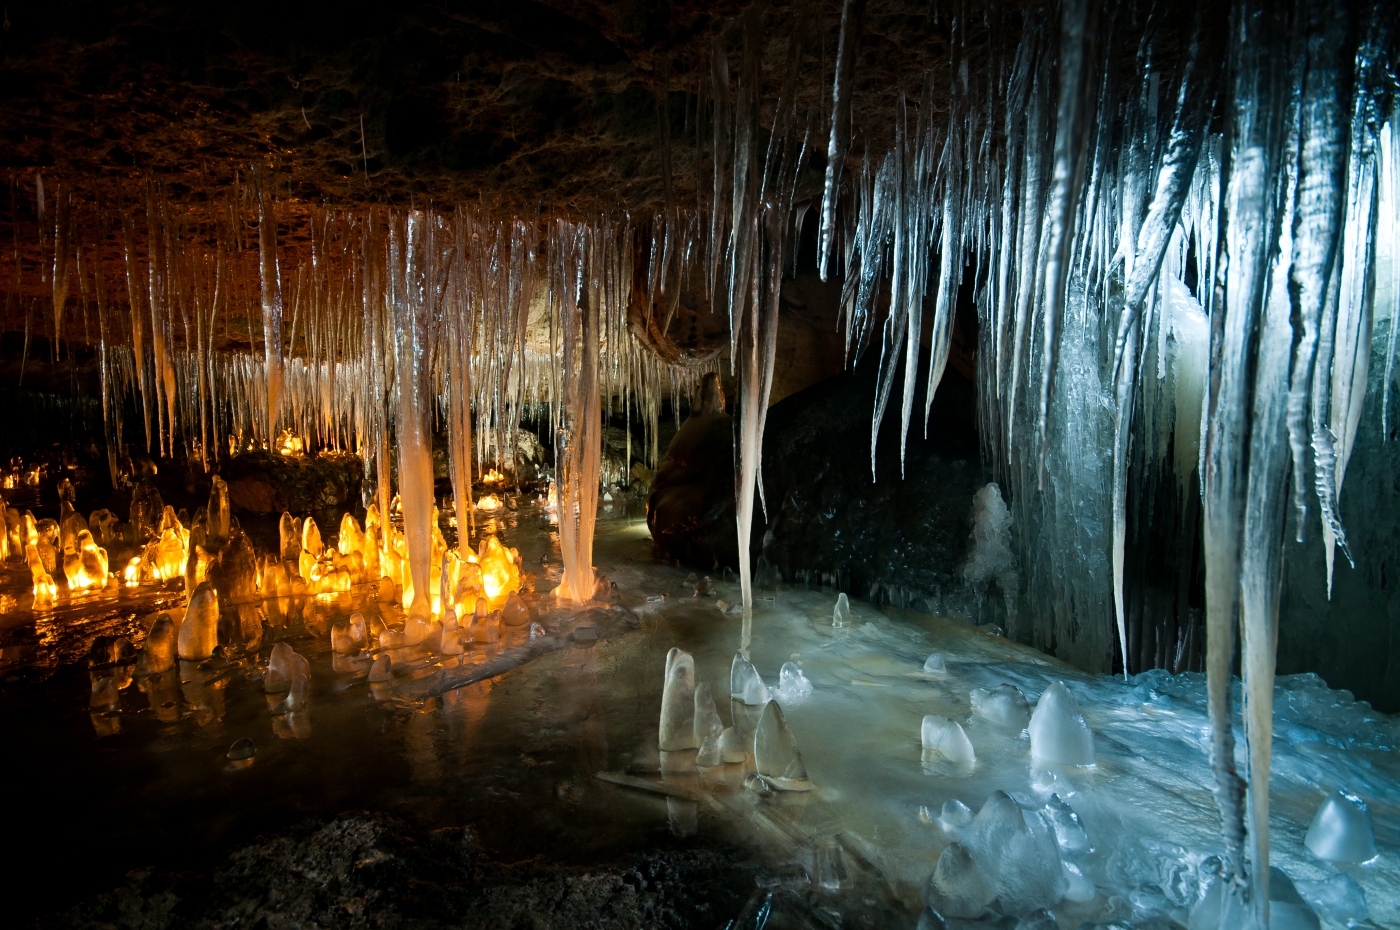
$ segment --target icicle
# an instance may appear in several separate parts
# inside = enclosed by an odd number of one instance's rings
[[[831,117],[819,231],[818,259],[820,279],[826,282],[828,275],[828,263],[833,244],[837,204],[842,170],[849,145],[855,58],[864,20],[865,0],[844,0],[843,4],[836,65],[833,78]]]
[[[264,438],[270,443],[275,439],[279,425],[284,376],[282,355],[283,312],[280,271],[277,252],[277,229],[271,191],[265,182],[258,189],[259,244],[263,335],[266,372],[267,415]]]

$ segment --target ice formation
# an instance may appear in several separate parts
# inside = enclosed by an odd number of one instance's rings
[[[1346,791],[1338,791],[1326,796],[1309,827],[1304,841],[1307,848],[1317,858],[1333,862],[1358,863],[1368,861],[1377,855],[1375,833],[1369,806],[1359,797]]]
[[[289,691],[299,678],[309,678],[310,666],[307,660],[296,652],[286,643],[277,643],[271,651],[263,681],[265,691],[269,693],[279,693]]]
[[[932,653],[925,661],[922,668],[923,672],[928,675],[937,676],[945,675],[947,672],[947,668],[944,656],[940,653]]]
[[[736,654],[731,665],[730,686],[730,695],[747,705],[758,706],[765,704],[771,699],[769,691],[753,664],[744,655]]]
[[[150,629],[137,662],[136,675],[157,675],[167,671],[173,667],[176,657],[176,627],[168,613],[162,613],[157,616]]]
[[[994,581],[1010,609],[1007,613],[1014,613],[1014,599],[1020,588],[1011,532],[1012,518],[1002,498],[1000,487],[993,481],[980,489],[973,497],[971,544],[967,559],[961,570],[963,580],[975,593],[979,599],[985,595],[989,585]]]
[[[971,774],[976,762],[975,750],[962,727],[958,722],[936,715],[925,715],[922,721],[921,729],[922,761],[939,773],[961,777]]]
[[[775,701],[770,701],[764,707],[754,734],[754,744],[753,753],[755,770],[767,785],[778,790],[799,792],[811,790],[814,786],[810,780],[797,745],[779,704]]]
[[[1092,765],[1095,761],[1093,734],[1085,721],[1075,697],[1063,683],[1058,681],[1051,684],[1042,694],[1028,724],[1032,755],[1041,762],[1077,766]]]
[[[851,611],[849,603],[849,599],[845,591],[838,594],[835,606],[833,612],[833,626],[837,628],[841,628],[849,626],[851,619]]]
[[[789,661],[781,667],[779,675],[779,685],[772,691],[771,698],[789,707],[799,704],[806,700],[813,692],[813,686],[796,663]]]
[[[191,595],[178,634],[178,654],[180,659],[191,660],[205,659],[211,656],[218,645],[219,606],[214,589],[208,582],[202,582]]]
[[[1030,721],[1029,706],[1023,693],[1015,685],[1004,683],[989,691],[981,688],[973,689],[970,693],[970,701],[973,711],[999,727],[1018,733],[1025,729]]]
[[[701,736],[697,731],[696,720],[696,689],[694,660],[688,653],[674,647],[667,655],[661,709],[659,736],[659,746],[662,751],[672,751],[699,748]]]

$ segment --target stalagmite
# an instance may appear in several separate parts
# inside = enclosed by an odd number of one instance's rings
[[[199,585],[190,597],[188,606],[178,632],[178,654],[180,659],[191,660],[207,659],[218,645],[219,606],[214,590],[207,581]]]
[[[809,779],[806,768],[780,706],[775,702],[770,702],[765,705],[754,735],[754,762],[757,773],[769,786],[778,790],[799,792],[811,790],[815,787]]]
[[[667,655],[661,710],[659,743],[661,751],[673,751],[699,748],[700,744],[695,722],[696,689],[694,660],[689,654],[674,647]]]

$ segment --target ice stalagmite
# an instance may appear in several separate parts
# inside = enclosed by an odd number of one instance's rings
[[[200,660],[211,656],[218,643],[217,636],[219,616],[218,602],[213,587],[207,582],[203,582],[194,591],[189,600],[184,619],[178,630],[178,657],[187,660]]]
[[[1322,803],[1309,827],[1304,841],[1307,848],[1316,858],[1333,862],[1352,863],[1366,862],[1377,855],[1375,832],[1369,807],[1360,797],[1345,791],[1331,793]]]
[[[695,669],[694,660],[688,653],[674,647],[667,655],[660,719],[659,746],[662,751],[673,751],[698,748],[699,744],[695,730]]]
[[[780,707],[776,702],[769,702],[764,708],[754,735],[754,762],[758,774],[770,787],[786,791],[808,791],[815,787],[809,779],[805,765]]]

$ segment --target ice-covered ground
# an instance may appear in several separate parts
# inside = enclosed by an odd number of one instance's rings
[[[1188,924],[1190,909],[1204,892],[1222,842],[1207,760],[1208,740],[1204,675],[1151,671],[1128,679],[1086,675],[1032,650],[958,622],[853,602],[849,626],[832,625],[837,593],[786,588],[761,592],[754,618],[753,662],[771,689],[778,684],[780,666],[794,661],[814,687],[809,697],[783,707],[816,791],[765,797],[756,807],[816,849],[838,837],[838,843],[877,866],[902,900],[916,907],[943,848],[975,831],[939,823],[945,804],[960,802],[976,814],[995,791],[1005,792],[1025,810],[1059,811],[1063,826],[1066,804],[1081,821],[1087,844],[1060,831],[1061,856],[1093,884],[1092,890],[1071,875],[1066,899],[1053,908],[1062,927],[1117,920],[1129,926],[1165,921]],[[1400,924],[1400,725],[1309,674],[1280,678],[1275,697],[1276,730],[1272,796],[1273,864],[1290,877],[1327,926]],[[973,710],[974,693],[1014,684],[1034,709],[1042,693],[1058,680],[1074,695],[1094,736],[1094,766],[1043,765],[1032,758],[1030,737],[1019,722],[1004,726]],[[1354,793],[1370,804],[1380,854],[1365,864],[1339,867],[1317,860],[1304,848],[1304,836],[1320,803],[1339,788]],[[677,596],[640,608],[658,622],[656,637],[668,636],[696,657],[697,678],[723,693],[738,634],[738,618],[718,611],[704,625],[666,623],[667,612],[693,609],[683,581]],[[975,752],[976,764],[964,778],[957,767],[923,762],[920,724],[927,714],[961,723]],[[735,799],[728,789],[738,781],[722,768],[701,770],[695,781],[737,812],[754,810],[752,798]],[[925,661],[933,652],[942,655],[946,673],[924,672]],[[735,598],[734,586],[720,582],[710,603]],[[736,705],[731,711],[741,720],[754,712]]]
[[[663,677],[668,651],[677,646],[695,657],[695,681],[709,683],[724,724],[754,729],[762,709],[726,699],[740,628],[737,582],[654,562],[644,521],[602,515],[594,561],[617,585],[623,612],[546,620],[555,649],[533,649],[523,627],[455,658],[400,651],[391,682],[367,683],[367,666],[331,654],[329,626],[348,609],[377,610],[372,597],[299,608],[283,627],[265,629],[224,668],[185,675],[164,690],[138,680],[122,691],[112,711],[92,713],[77,639],[87,627],[75,613],[41,623],[22,660],[50,676],[11,696],[0,721],[7,743],[32,760],[29,776],[63,795],[99,765],[106,777],[88,792],[93,838],[126,837],[113,865],[160,862],[163,849],[286,828],[300,817],[379,808],[441,822],[495,816],[506,834],[536,831],[587,858],[590,849],[646,842],[666,834],[712,836],[757,851],[774,886],[785,884],[845,915],[893,899],[899,921],[914,924],[945,846],[938,893],[945,912],[1009,911],[1024,913],[1052,898],[1059,926],[1186,927],[1221,845],[1208,768],[1203,676],[1148,672],[1129,681],[1085,675],[1031,650],[956,621],[852,601],[846,622],[835,625],[836,591],[759,587],[751,659],[782,707],[815,789],[798,793],[766,791],[746,764],[695,768],[695,749],[658,753]],[[1330,927],[1400,925],[1400,726],[1307,675],[1279,681],[1272,795],[1273,859]],[[1311,857],[1303,839],[1319,803],[1340,788],[1370,804],[1380,854],[1367,863],[1339,868]],[[1033,759],[1025,714],[1054,682],[1063,682],[1092,730],[1094,766],[1045,765]],[[300,716],[277,714],[261,685],[268,654],[281,641],[309,659],[312,686]],[[557,537],[533,503],[502,523],[502,531],[540,571],[540,591],[558,581]],[[496,663],[504,673],[437,696],[435,682]],[[232,765],[225,750],[246,737],[257,751],[251,767]],[[920,734],[931,715],[931,739],[947,752],[925,751]],[[1075,738],[1073,716],[1062,721],[1062,748]],[[595,626],[601,639],[573,635],[579,625]],[[1006,685],[1018,688],[1028,705],[1020,712]],[[976,756],[969,767],[954,723]],[[132,617],[132,639],[141,646],[141,618]],[[6,617],[12,640],[24,618]],[[101,629],[123,633],[118,615]]]

